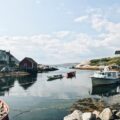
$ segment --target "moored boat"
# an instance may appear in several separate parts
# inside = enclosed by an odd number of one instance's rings
[[[0,120],[9,120],[8,116],[9,110],[9,108],[7,104],[2,100],[0,100]]]
[[[67,78],[71,78],[76,76],[76,71],[71,72],[67,73]]]
[[[54,80],[57,79],[62,79],[63,77],[63,75],[59,74],[61,75],[58,75],[48,76],[48,81]]]
[[[105,85],[108,84],[119,83],[120,81],[120,75],[119,71],[115,71],[109,70],[106,66],[103,71],[99,71],[94,73],[92,77],[91,76],[93,86]]]

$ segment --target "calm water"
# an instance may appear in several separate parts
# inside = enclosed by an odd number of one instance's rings
[[[62,74],[65,76],[68,71],[72,71],[72,70],[65,68],[60,68],[60,70],[53,72],[38,74],[37,76],[31,77],[31,76],[16,78],[1,78],[0,83],[0,94],[1,98],[5,100],[10,107],[10,112],[9,116],[10,120],[62,120],[63,118],[68,112],[69,107],[78,99],[81,98],[95,96],[103,96],[107,97],[119,94],[120,92],[120,86],[118,85],[114,85],[107,87],[93,87],[90,77],[93,73],[93,71],[86,71],[76,70],[76,78],[68,79],[65,77],[62,79],[61,80],[47,81],[47,76],[58,74]]]

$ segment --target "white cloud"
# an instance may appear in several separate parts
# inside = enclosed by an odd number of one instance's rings
[[[108,56],[113,54],[115,50],[120,48],[120,41],[119,43],[120,37],[120,23],[116,23],[112,22],[107,19],[106,19],[101,15],[91,15],[89,20],[91,20],[89,22],[92,27],[93,28],[98,31],[101,31],[98,35],[99,36],[93,37],[92,35],[85,33],[77,33],[69,31],[63,31],[55,32],[51,34],[43,34],[31,36],[15,36],[11,37],[7,36],[0,37],[0,48],[3,49],[11,50],[11,51],[17,58],[21,59],[25,57],[26,56],[32,57],[40,63],[55,63],[74,62],[78,62],[82,59],[84,59],[92,57],[102,57],[108,55]],[[103,28],[105,32],[102,32]]]
[[[55,32],[53,33],[55,37],[59,38],[63,38],[69,35],[70,34],[72,33],[69,31],[61,31],[59,32]]]
[[[77,18],[74,19],[74,22],[82,22],[87,20],[88,18],[87,14],[86,16],[81,16]]]
[[[70,60],[70,59],[72,60],[76,57],[76,59],[80,58],[76,56],[80,55],[84,55],[84,52],[88,53],[89,52],[89,48],[88,50],[87,46],[89,43],[88,36],[84,34],[81,34],[77,35],[77,34],[72,38],[71,38],[72,40],[67,42],[63,40],[61,41],[61,36],[60,38],[56,38],[56,36],[49,35],[45,34],[41,35],[31,36],[24,36],[26,37],[20,36],[22,37],[17,36],[11,37],[0,37],[0,45],[1,49],[6,49],[11,51],[17,58],[21,59],[25,57],[25,56],[29,56],[34,58],[38,60],[36,61],[41,61],[42,58],[40,57],[45,56],[48,60],[49,63],[50,61],[49,60],[60,60],[55,62],[66,62]],[[38,56],[37,57],[37,58],[34,57]],[[63,35],[62,36],[63,38]]]
[[[120,23],[116,23],[110,22],[108,21],[106,24],[106,30],[113,33],[120,33]]]
[[[110,11],[109,12],[105,11],[103,11],[100,9],[96,9],[96,11],[93,9],[92,9],[88,12],[87,10],[87,14],[84,16],[88,16],[87,20],[86,17],[82,19],[81,17],[78,17],[78,19],[75,20],[79,22],[79,18],[80,19],[80,23],[81,22],[85,19],[88,24],[89,29],[92,28],[93,32],[95,32],[95,37],[93,37],[93,36],[89,34],[87,40],[85,41],[89,43],[87,44],[84,43],[85,46],[84,47],[88,49],[89,52],[87,52],[91,54],[87,55],[92,57],[92,56],[96,57],[98,56],[103,57],[107,55],[108,56],[114,54],[114,51],[118,49],[120,49],[120,22],[115,22],[114,20],[114,23],[108,14],[110,15]],[[120,17],[116,15],[118,13],[120,12],[112,11],[111,12],[113,13],[111,14],[115,13],[117,13],[115,14],[118,18]],[[88,39],[91,38],[92,40]],[[93,30],[96,30],[96,33],[95,31]],[[119,10],[118,8],[117,11]],[[110,9],[112,10],[114,9]]]
[[[90,18],[90,23],[91,23],[93,28],[98,31],[102,31],[100,30],[104,29],[105,26],[107,22],[106,18],[105,20],[101,15],[92,15]]]

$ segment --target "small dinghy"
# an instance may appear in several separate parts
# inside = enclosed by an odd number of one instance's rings
[[[9,120],[8,116],[9,110],[9,108],[7,104],[2,100],[0,100],[0,120]]]
[[[63,77],[63,75],[59,74],[61,75],[58,75],[48,76],[48,81],[51,81],[57,79],[62,79]]]
[[[67,73],[67,78],[71,78],[76,77],[76,71],[71,72]]]

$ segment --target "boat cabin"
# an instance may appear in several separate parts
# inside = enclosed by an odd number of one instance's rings
[[[94,74],[94,77],[98,78],[102,78],[113,79],[119,79],[120,77],[120,73],[117,71],[110,71],[104,72],[105,71],[101,72],[96,72],[98,73]]]

